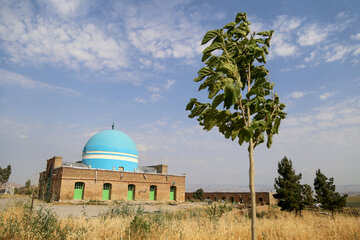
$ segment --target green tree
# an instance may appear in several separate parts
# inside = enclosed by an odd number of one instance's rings
[[[31,185],[31,181],[32,180],[28,179],[25,184],[25,187],[29,189]]]
[[[226,138],[237,139],[239,144],[248,143],[249,163],[249,184],[252,207],[251,213],[252,239],[256,239],[256,204],[254,182],[254,148],[265,141],[264,132],[267,136],[267,147],[271,147],[273,135],[278,133],[280,122],[287,115],[283,111],[285,105],[279,101],[278,95],[273,92],[274,83],[270,82],[268,71],[264,66],[273,31],[251,32],[246,13],[238,13],[234,21],[217,30],[212,30],[206,33],[201,44],[206,44],[211,41],[210,45],[204,49],[202,60],[206,65],[198,71],[198,77],[193,80],[201,83],[199,90],[207,89],[210,102],[206,103],[199,102],[196,98],[192,98],[185,108],[191,111],[189,118],[196,118],[203,129],[209,131],[215,126]]]
[[[276,194],[274,194],[274,198],[278,199],[278,206],[280,206],[282,211],[288,211],[290,212],[295,210],[296,215],[299,214],[301,215],[301,211],[304,207],[302,199],[302,185],[300,184],[300,180],[302,177],[301,173],[296,175],[295,170],[293,170],[292,161],[285,156],[278,164],[278,169],[279,177],[275,179],[275,184],[274,186],[276,190]]]
[[[0,188],[1,188],[3,184],[7,182],[11,174],[11,165],[9,165],[4,169],[0,167]]]
[[[194,198],[199,200],[202,201],[204,197],[204,191],[201,187],[200,189],[198,189],[195,191],[193,197],[194,195]]]
[[[347,196],[345,193],[342,197],[337,191],[336,193],[336,186],[334,185],[334,181],[333,177],[328,179],[319,169],[316,172],[316,176],[314,180],[314,186],[316,195],[315,196],[316,202],[320,203],[322,208],[328,210],[329,210],[333,213],[336,210],[340,210],[344,207],[346,206],[346,200]]]
[[[313,193],[313,191],[310,185],[306,184],[305,184],[303,185],[302,186],[302,199],[304,206],[310,207],[313,206],[314,202]]]

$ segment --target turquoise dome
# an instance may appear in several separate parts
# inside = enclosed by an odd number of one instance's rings
[[[96,134],[89,139],[87,143],[83,149],[82,158],[82,162],[92,168],[104,169],[113,170],[118,170],[121,168],[125,171],[134,171],[138,166],[138,152],[136,147],[134,143],[131,138],[124,133],[120,131],[116,130],[106,130]]]

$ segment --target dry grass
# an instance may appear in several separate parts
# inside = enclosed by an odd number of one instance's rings
[[[177,212],[172,212],[145,214],[140,211],[129,213],[120,208],[115,211],[109,212],[100,217],[89,219],[85,217],[79,218],[68,218],[60,220],[49,212],[43,210],[30,214],[28,206],[17,204],[7,208],[0,213],[0,239],[121,239],[208,239],[250,239],[250,219],[239,210],[228,207],[212,207],[212,212],[209,207],[181,210]],[[296,217],[291,213],[281,212],[276,209],[271,209],[258,219],[258,239],[276,240],[301,239],[327,240],[336,239],[360,239],[360,217],[337,213],[334,217],[315,212],[305,211],[302,217]]]

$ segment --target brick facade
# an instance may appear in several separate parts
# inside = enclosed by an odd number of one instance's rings
[[[204,192],[204,198],[202,199],[209,199],[213,201],[224,201],[240,203],[249,204],[251,200],[250,193],[248,192]],[[272,193],[268,192],[256,192],[256,202],[259,204],[265,204],[269,205],[276,204],[276,201]],[[186,194],[185,192],[185,197],[186,201],[194,200],[194,193],[192,192],[187,192]]]
[[[150,186],[156,186],[155,200],[160,201],[170,201],[170,186],[175,187],[175,201],[180,202],[185,202],[185,175],[175,175],[167,174],[167,165],[157,165],[156,167],[164,172],[158,173],[144,173],[130,172],[84,168],[80,168],[62,165],[62,157],[53,157],[47,161],[46,171],[40,173],[39,178],[39,198],[44,200],[65,201],[74,199],[74,190],[76,181],[84,183],[83,200],[102,200],[103,187],[105,183],[111,184],[111,189],[110,200],[127,200],[128,186],[131,184],[135,186],[134,196],[134,200],[139,201],[149,201],[150,190]]]

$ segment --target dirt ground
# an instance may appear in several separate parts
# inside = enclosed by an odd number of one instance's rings
[[[71,216],[75,217],[79,216],[83,216],[85,213],[87,217],[96,217],[100,214],[108,210],[114,203],[110,201],[104,205],[88,205],[81,202],[73,203],[47,203],[43,201],[35,200],[34,203],[35,209],[38,209],[42,207],[47,208],[52,208],[57,215],[61,218],[65,218]],[[167,203],[141,202],[123,202],[135,211],[141,206],[145,212],[153,212],[158,211],[162,212],[169,211],[175,211],[177,210],[206,206],[209,204],[202,202],[189,202],[178,204],[171,205]],[[6,207],[19,201],[30,202],[32,198],[25,196],[16,196],[12,197],[0,197],[0,211]],[[94,204],[98,204],[96,201]]]

